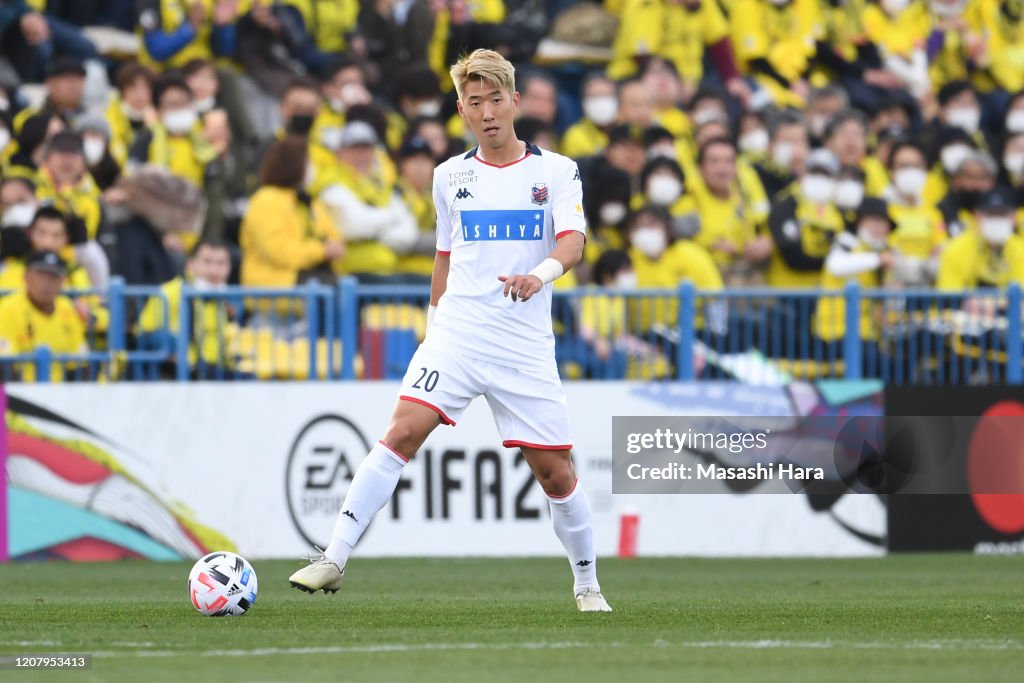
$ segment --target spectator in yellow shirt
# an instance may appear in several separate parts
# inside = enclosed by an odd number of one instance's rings
[[[13,122],[14,133],[20,132],[26,120],[42,112],[51,112],[59,116],[67,125],[72,125],[76,117],[84,112],[83,101],[85,86],[86,69],[80,61],[69,57],[57,57],[48,64],[45,78],[46,97],[43,103],[36,107],[27,107],[18,113]]]
[[[955,170],[950,180],[950,190],[937,207],[942,215],[949,237],[953,238],[968,230],[975,228],[975,211],[980,202],[981,198],[996,187],[997,171],[995,162],[988,154],[973,149]]]
[[[765,117],[761,112],[746,111],[741,114],[737,128],[737,147],[742,159],[752,165],[763,163],[766,159],[771,140]]]
[[[175,74],[164,74],[157,79],[153,88],[153,102],[159,119],[137,136],[129,154],[132,166],[149,164],[168,169],[172,173],[203,188],[207,166],[216,158],[216,152],[204,139],[201,123],[191,90],[183,77]]]
[[[227,244],[205,239],[197,243],[186,262],[185,274],[162,285],[160,289],[162,296],[150,298],[139,316],[139,328],[143,344],[173,349],[180,329],[183,286],[186,282],[201,297],[202,293],[222,291],[227,285],[231,270],[231,258]],[[188,354],[193,377],[215,379],[234,376],[235,360],[230,349],[238,329],[232,321],[228,303],[220,298],[192,299],[191,327],[192,331]]]
[[[754,165],[767,197],[774,202],[780,193],[787,189],[797,178],[803,175],[805,161],[810,149],[808,132],[803,115],[795,111],[781,111],[769,118],[769,144],[765,160],[759,164]]]
[[[86,232],[84,240],[95,241],[99,232],[102,216],[99,189],[87,171],[84,153],[84,143],[80,134],[70,131],[64,131],[54,136],[46,143],[41,167],[36,176],[36,197],[41,202],[51,202],[70,219],[80,221],[84,226]]]
[[[940,291],[961,293],[978,288],[1003,288],[1012,282],[1024,285],[1024,238],[1015,232],[1015,205],[1005,191],[995,190],[986,194],[980,201],[976,214],[978,229],[965,231],[950,241],[942,255],[936,286]],[[983,301],[972,299],[964,303],[968,310],[976,311],[986,307]]]
[[[820,283],[822,268],[835,236],[844,230],[843,219],[834,205],[835,183],[840,171],[838,160],[829,150],[819,149],[808,155],[804,174],[787,192],[778,196],[769,216],[768,222],[774,246],[767,273],[769,286],[785,288],[816,288]],[[808,310],[798,317],[798,324],[806,323]]]
[[[720,291],[723,287],[721,276],[710,255],[703,247],[689,240],[673,240],[670,232],[671,218],[663,207],[647,206],[634,213],[629,222],[628,239],[630,246],[628,253],[636,275],[638,288],[675,289],[684,281],[691,281],[698,291]],[[676,329],[678,322],[678,296],[674,295],[666,297],[648,297],[632,300],[630,308],[630,321],[633,332],[646,338]],[[697,315],[697,328],[703,330],[706,321],[711,329],[718,331],[724,326],[724,312],[720,306],[708,311],[710,319],[706,319],[702,312]]]
[[[156,75],[148,68],[136,62],[129,61],[121,65],[116,72],[115,81],[117,92],[111,99],[104,115],[111,132],[110,149],[115,159],[123,166],[127,160],[128,154],[138,134],[157,121],[158,116],[152,102],[152,86]]]
[[[826,129],[835,117],[841,113],[849,110],[850,104],[847,94],[840,86],[830,85],[820,88],[813,89],[809,92],[805,114],[812,147],[824,146],[826,139]]]
[[[0,179],[0,227],[26,229],[30,224],[36,212],[38,203],[35,197],[35,184],[33,180],[23,176],[13,175]]]
[[[380,138],[372,126],[364,121],[352,121],[343,128],[340,146],[336,154],[337,162],[324,181],[324,188],[319,197],[337,224],[345,227],[346,249],[342,270],[370,279],[394,274],[400,254],[406,254],[415,245],[418,234],[417,222],[401,197],[394,182],[387,177],[378,160],[377,151]]]
[[[810,88],[806,78],[812,64],[818,39],[824,37],[825,27],[820,4],[815,0],[736,0],[730,16],[732,44],[742,71],[754,77],[758,84],[768,91],[777,106],[804,106]]]
[[[903,81],[907,89],[917,98],[922,98],[932,89],[928,69],[928,57],[925,44],[931,27],[931,20],[925,0],[884,0],[878,4],[868,4],[864,11],[864,26],[867,39],[878,48],[885,70]]]
[[[66,217],[52,205],[45,205],[38,209],[29,226],[27,233],[29,249],[36,252],[51,251],[59,254],[67,252],[70,241],[69,228]],[[102,306],[98,296],[80,296],[74,300],[75,307],[83,321],[89,327],[98,331],[106,331],[109,323],[109,314]],[[0,265],[0,290],[21,290],[25,283],[26,260],[22,258],[7,258]],[[65,260],[66,272],[65,285],[72,290],[87,290],[92,288],[92,283],[86,270],[72,260]]]
[[[1002,177],[1006,186],[1012,189],[1014,196],[1015,202],[1019,209],[1024,209],[1024,133],[1014,133],[1007,136],[1003,144],[1002,165],[1003,172]]]
[[[253,194],[241,226],[240,239],[242,257],[240,282],[243,286],[291,288],[307,280],[331,280],[334,273],[340,272],[340,261],[345,252],[340,232],[323,203],[311,199],[302,190],[307,169],[308,157],[308,142],[300,136],[289,136],[271,146],[264,158],[260,171],[260,188]],[[284,302],[275,307],[263,302],[256,305],[256,325],[272,329],[288,339],[306,332],[304,317],[293,304]]]
[[[618,102],[615,83],[601,72],[594,72],[585,78],[582,88],[582,101],[583,117],[576,123],[569,127],[562,139],[561,153],[572,158],[577,158],[597,154],[608,145],[608,129],[615,122],[618,115]]]
[[[838,235],[825,262],[821,286],[823,290],[842,291],[848,283],[855,282],[863,289],[875,289],[883,286],[886,280],[885,275],[894,266],[895,258],[889,250],[889,238],[892,228],[892,221],[885,201],[877,198],[867,198],[858,209],[854,231]],[[841,341],[846,333],[846,303],[843,297],[823,296],[819,301],[815,315],[814,328],[817,337],[827,342]],[[879,337],[878,302],[863,297],[860,302],[859,331],[861,341],[877,341]]]
[[[895,226],[889,237],[889,243],[896,257],[893,277],[906,287],[927,287],[933,283],[942,247],[948,237],[941,213],[934,205],[923,198],[927,176],[925,152],[921,145],[911,140],[905,140],[894,144],[889,157],[889,171],[894,183],[886,194],[889,201],[889,211]]]
[[[579,334],[555,339],[561,364],[567,360],[581,365],[584,377],[607,379],[645,379],[667,376],[671,366],[657,347],[630,333],[628,297],[616,293],[629,294],[637,288],[637,277],[628,254],[620,249],[612,249],[603,253],[594,265],[593,277],[594,285],[610,290],[616,294],[595,294],[581,297],[579,301]]]
[[[868,196],[881,196],[887,185],[888,178],[885,168],[878,159],[868,155],[868,126],[866,117],[856,110],[848,109],[832,117],[825,129],[825,145],[837,158],[841,166],[859,167],[865,174],[865,191]]]
[[[430,147],[425,139],[418,137],[410,137],[398,151],[399,178],[398,185],[401,196],[415,218],[418,230],[416,241],[408,253],[400,257],[395,272],[423,277],[422,282],[429,284],[436,252],[436,214],[433,200],[432,183],[435,160]]]
[[[966,7],[965,17],[971,30],[981,37],[983,46],[978,57],[978,70],[974,75],[974,81],[982,93],[1016,93],[1024,89],[1024,19],[1024,4],[1019,0],[975,0]]]
[[[352,57],[344,56],[332,61],[319,75],[321,80],[320,88],[325,106],[321,108],[315,120],[311,134],[311,139],[333,152],[340,146],[341,130],[346,121],[346,112],[350,107],[371,102],[372,96],[366,86],[364,70]]]
[[[47,347],[52,354],[83,354],[88,351],[84,324],[72,301],[61,293],[67,269],[57,252],[32,252],[26,261],[25,288],[0,300],[0,356],[19,356],[33,353],[40,347]],[[13,368],[15,375],[23,381],[35,381],[38,372],[34,363],[17,363]],[[50,381],[62,381],[73,367],[66,362],[53,362],[50,368]]]
[[[198,0],[188,3],[177,0],[140,0],[136,2],[137,22],[136,32],[140,42],[139,54],[141,62],[154,68],[180,68],[193,59],[230,58],[234,56],[236,37],[235,27],[239,4],[238,0]]]
[[[699,218],[700,226],[694,241],[710,253],[725,282],[734,286],[748,285],[758,281],[760,267],[771,254],[771,239],[758,233],[764,226],[758,223],[764,217],[750,205],[738,182],[737,155],[736,148],[728,138],[720,137],[712,139],[701,146],[697,160],[699,176],[690,186],[685,207],[694,211]]]
[[[639,61],[650,56],[658,56],[673,61],[691,96],[702,79],[705,51],[729,39],[728,24],[722,11],[716,2],[705,2],[701,0],[625,0],[622,8],[619,27],[613,46],[614,57],[608,68],[609,77],[620,79],[636,75]]]

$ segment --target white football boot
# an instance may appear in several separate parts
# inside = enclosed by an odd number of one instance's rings
[[[576,596],[576,601],[579,611],[584,612],[609,612],[613,611],[602,594],[598,591],[588,587],[581,590]]]
[[[318,558],[311,559],[310,564],[297,571],[290,576],[289,581],[292,586],[301,590],[312,594],[322,589],[325,593],[335,593],[340,589],[344,576],[344,568],[339,568],[337,564],[325,557],[322,553]]]

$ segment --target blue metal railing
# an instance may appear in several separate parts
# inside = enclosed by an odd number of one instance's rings
[[[862,290],[852,283],[842,291],[745,289],[704,292],[684,282],[678,288],[628,291],[587,287],[554,293],[553,314],[559,370],[564,377],[596,379],[736,379],[756,384],[819,378],[875,378],[898,384],[1024,383],[1024,333],[1021,286],[968,292]],[[0,380],[18,379],[19,370],[33,365],[36,381],[51,381],[53,368],[70,368],[67,378],[140,381],[159,379],[307,379],[311,380],[400,379],[423,333],[429,289],[412,285],[364,285],[345,277],[336,288],[313,283],[289,290],[240,288],[209,291],[182,286],[176,320],[170,317],[171,303],[160,288],[128,286],[115,277],[107,291],[70,292],[105,307],[109,322],[105,330],[90,329],[88,354],[56,354],[43,347],[17,356],[0,356]],[[149,301],[162,311],[156,331],[139,329],[139,315]]]

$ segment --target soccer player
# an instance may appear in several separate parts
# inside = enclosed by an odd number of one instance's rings
[[[590,505],[574,471],[565,396],[556,371],[551,316],[551,282],[581,261],[585,238],[582,187],[575,162],[517,138],[513,125],[521,97],[514,89],[514,66],[494,51],[477,50],[451,67],[461,117],[480,145],[443,163],[434,171],[433,192],[437,215],[437,251],[433,268],[427,336],[411,360],[389,428],[356,472],[336,522],[331,542],[321,557],[289,577],[292,585],[308,592],[337,592],[351,551],[373,517],[392,496],[404,467],[438,424],[454,425],[471,401],[482,394],[486,398],[505,447],[519,447],[549,500],[555,533],[565,548],[574,576],[574,594],[580,611],[611,611],[598,586]]]

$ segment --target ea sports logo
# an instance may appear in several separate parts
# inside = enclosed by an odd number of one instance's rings
[[[286,483],[286,496],[292,520],[298,532],[308,544],[325,548],[331,537],[334,524],[356,469],[370,449],[365,438],[351,421],[336,415],[323,415],[315,418],[301,430],[293,445],[287,462]]]

